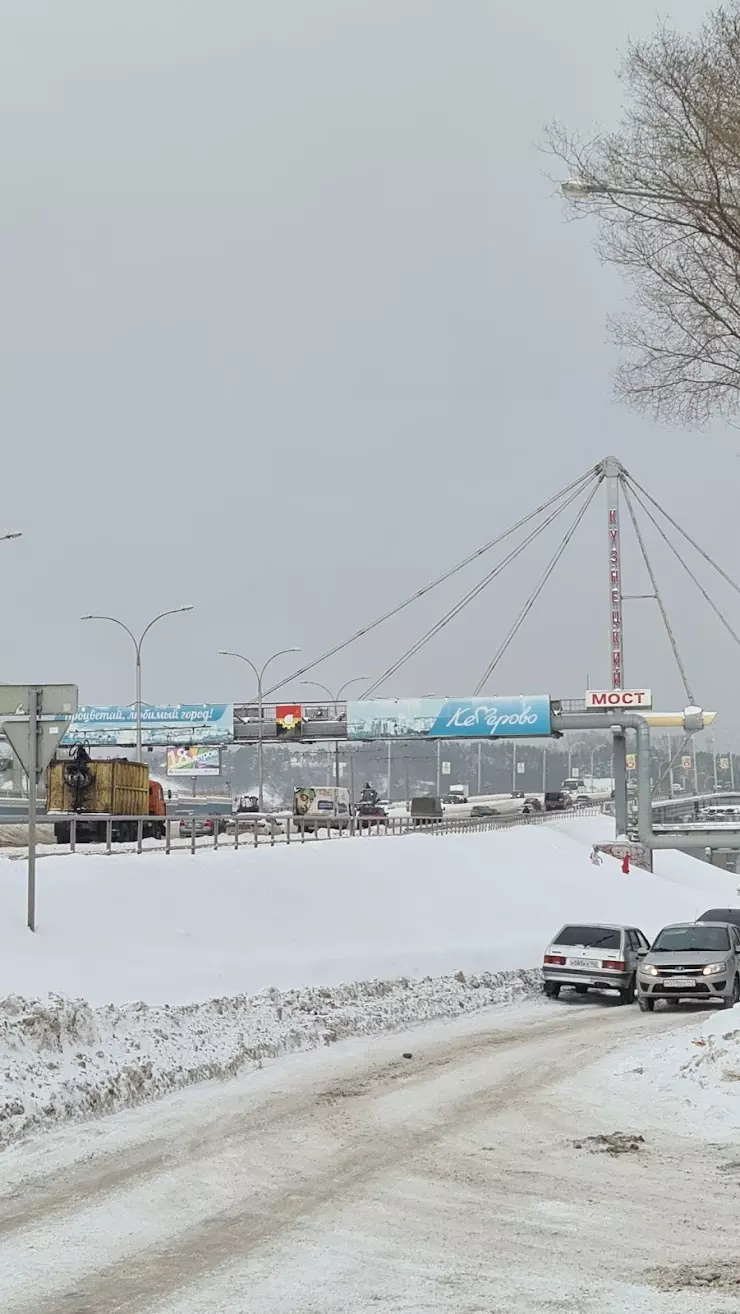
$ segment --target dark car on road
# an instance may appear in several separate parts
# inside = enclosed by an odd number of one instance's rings
[[[700,916],[696,921],[703,922],[711,922],[728,923],[736,926],[740,929],[740,908],[726,908],[711,908]]]
[[[386,810],[377,803],[361,803],[357,805],[355,812],[357,824],[359,828],[368,828],[374,825],[378,825],[382,822],[387,824],[388,816]]]
[[[572,807],[572,800],[570,795],[564,791],[550,791],[545,793],[544,798],[544,807],[546,812],[566,810]]]

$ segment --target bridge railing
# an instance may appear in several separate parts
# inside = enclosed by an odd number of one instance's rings
[[[324,842],[330,840],[363,839],[414,834],[438,836],[498,830],[557,821],[570,816],[599,815],[601,808],[594,805],[561,812],[433,819],[401,815],[378,818],[353,816],[349,818],[305,818],[214,814],[156,818],[126,815],[88,814],[48,814],[38,819],[42,827],[62,823],[69,838],[57,844],[56,852],[112,852],[187,851],[194,854],[198,849],[230,847],[236,849],[266,845]],[[90,823],[100,823],[103,838],[90,842],[89,837]],[[158,834],[150,834],[153,826]]]

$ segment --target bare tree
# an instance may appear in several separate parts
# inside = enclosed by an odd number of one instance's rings
[[[618,395],[657,417],[697,425],[718,414],[728,419],[740,409],[740,0],[733,1],[711,13],[697,35],[686,37],[664,25],[648,40],[630,45],[620,74],[626,90],[626,108],[619,128],[584,141],[557,124],[548,133],[549,149],[565,163],[575,183],[574,211],[594,213],[599,219],[598,250],[603,260],[622,268],[631,286],[631,310],[610,326],[624,354],[617,378]]]

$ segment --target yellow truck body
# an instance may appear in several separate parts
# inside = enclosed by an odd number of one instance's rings
[[[49,766],[47,785],[47,811],[95,813],[122,816],[147,816],[149,812],[149,772],[147,764],[122,759],[92,760],[88,763],[92,778],[91,786],[76,797],[74,789],[67,784],[64,777],[66,762],[56,761]]]

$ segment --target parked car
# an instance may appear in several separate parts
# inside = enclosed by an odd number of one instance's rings
[[[642,931],[635,927],[605,924],[566,924],[546,950],[543,961],[544,993],[551,998],[557,998],[563,986],[572,987],[577,993],[584,994],[591,989],[617,991],[622,1003],[634,1003],[638,965],[649,952],[649,941]]]
[[[572,806],[572,801],[570,796],[566,791],[549,791],[544,794],[544,805],[545,811],[551,811],[566,810]]]
[[[740,928],[740,908],[712,908],[700,916],[696,921],[703,922],[713,922],[728,923],[736,926]]]
[[[740,1000],[740,930],[736,925],[717,921],[700,921],[668,925],[659,933],[649,953],[638,968],[638,1002],[642,1011],[652,1011],[659,999],[668,999],[675,1004],[686,998],[707,1002],[718,1001],[724,1007],[731,1007]]]

